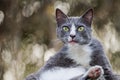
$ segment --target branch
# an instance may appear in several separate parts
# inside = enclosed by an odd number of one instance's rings
[[[4,19],[4,15],[5,16],[3,11],[0,10],[0,25],[3,21]]]

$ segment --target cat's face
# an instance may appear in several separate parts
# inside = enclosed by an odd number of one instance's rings
[[[77,43],[81,45],[88,44],[90,42],[91,38],[91,24],[93,16],[93,10],[91,9],[86,12],[86,13],[79,17],[69,17],[62,12],[61,10],[57,9],[56,10],[56,15],[57,27],[58,25],[57,30],[57,34],[58,38],[62,40],[65,44],[70,43]]]

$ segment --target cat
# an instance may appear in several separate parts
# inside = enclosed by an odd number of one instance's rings
[[[85,12],[82,16],[78,17],[69,17],[65,14],[61,10],[57,8],[56,11],[56,18],[57,26],[56,33],[57,31],[57,36],[64,44],[60,51],[48,60],[44,66],[37,72],[28,76],[26,79],[27,80],[89,80],[118,80],[114,75],[109,61],[104,52],[103,48],[101,44],[97,39],[93,38],[92,33],[91,35],[92,31],[91,27],[93,16],[93,9],[90,9]]]

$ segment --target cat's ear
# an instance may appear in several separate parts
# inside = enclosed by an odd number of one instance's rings
[[[90,9],[86,11],[82,16],[82,18],[86,21],[91,25],[93,17],[93,9]]]
[[[68,16],[64,14],[61,10],[57,8],[56,11],[56,20],[58,25],[60,25],[66,21],[67,17]]]

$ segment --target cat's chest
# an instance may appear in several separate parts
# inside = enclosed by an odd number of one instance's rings
[[[68,55],[67,56],[75,61],[76,63],[86,67],[87,67],[91,66],[89,64],[91,60],[92,50],[88,45],[81,45],[83,46],[76,44],[72,45],[68,45]]]
[[[48,70],[44,71],[40,77],[40,79],[38,80],[69,80],[73,78],[81,75],[85,73],[85,71],[86,71],[84,67],[79,66],[77,67],[71,67],[67,68],[59,67],[55,67],[50,70]]]

